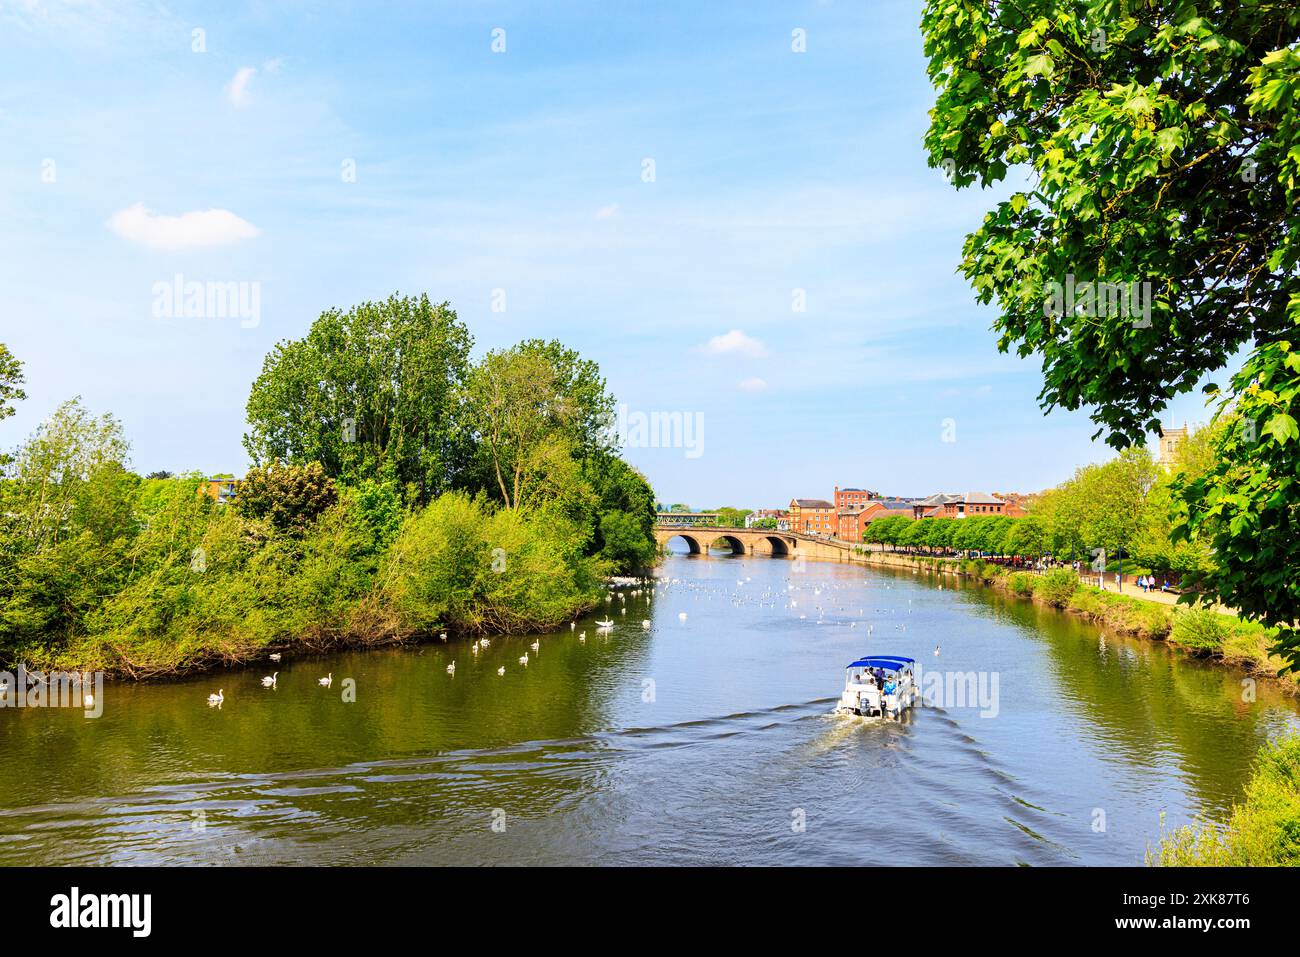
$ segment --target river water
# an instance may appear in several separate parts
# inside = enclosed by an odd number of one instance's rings
[[[707,558],[670,557],[655,592],[617,598],[568,632],[496,639],[476,656],[464,641],[283,661],[274,691],[259,684],[273,666],[166,684],[107,684],[99,719],[64,710],[0,710],[0,862],[7,864],[634,864],[1139,864],[1161,831],[1202,814],[1219,821],[1240,793],[1259,745],[1299,723],[1295,701],[1261,685],[1256,701],[1243,700],[1240,673],[1186,659],[1159,644],[1121,639],[1062,614],[982,589],[911,572],[716,554]],[[900,723],[829,716],[849,661],[868,652],[916,657],[926,675],[975,675],[987,697],[959,702],[938,684],[939,699]],[[606,638],[593,625],[609,609],[617,625]],[[226,698],[219,709],[205,703],[220,686]]]

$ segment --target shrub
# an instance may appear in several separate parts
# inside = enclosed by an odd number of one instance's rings
[[[404,632],[416,634],[446,626],[461,631],[516,631],[553,626],[571,617],[575,609],[594,603],[599,593],[599,575],[609,566],[576,553],[578,539],[572,526],[561,516],[551,513],[502,510],[492,514],[482,499],[472,499],[462,493],[446,493],[408,520],[389,552],[380,573],[382,604],[391,605]]]
[[[266,519],[279,531],[299,534],[337,501],[338,494],[333,480],[326,475],[320,463],[314,462],[304,466],[285,465],[277,461],[267,465],[250,469],[239,487],[235,502],[238,511],[247,517]]]
[[[1079,586],[1079,577],[1072,569],[1053,569],[1040,576],[1035,586],[1035,593],[1050,605],[1060,608],[1066,607]]]
[[[1226,826],[1220,829],[1207,822],[1183,828],[1164,838],[1156,855],[1147,854],[1148,863],[1169,866],[1300,866],[1300,736],[1294,735],[1265,747],[1260,753],[1242,804],[1234,805]]]
[[[1008,586],[1011,592],[1020,597],[1031,597],[1035,591],[1034,581],[1035,577],[1032,573],[1024,572],[1016,572],[1009,575]]]
[[[1209,607],[1199,606],[1180,610],[1175,615],[1170,635],[1171,639],[1178,644],[1199,652],[1219,652],[1231,633],[1231,625],[1228,619]]]

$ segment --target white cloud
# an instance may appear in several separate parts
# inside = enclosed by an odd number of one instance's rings
[[[739,388],[743,391],[753,393],[761,392],[767,389],[768,384],[765,380],[759,377],[752,377],[742,380],[739,384]]]
[[[216,209],[188,212],[178,216],[156,214],[139,202],[114,214],[108,221],[108,227],[122,237],[158,249],[168,250],[229,244],[256,237],[262,232],[256,227],[228,210]]]
[[[225,89],[227,98],[231,104],[238,108],[247,107],[251,102],[251,93],[249,88],[253,78],[257,72],[256,67],[242,67],[236,73]]]
[[[712,337],[702,348],[705,353],[711,355],[720,355],[733,353],[753,358],[762,356],[766,354],[766,347],[762,341],[747,335],[742,330],[734,329],[724,334]]]
[[[620,207],[616,202],[599,209],[596,213],[594,218],[597,220],[609,220],[614,218],[618,215]]]

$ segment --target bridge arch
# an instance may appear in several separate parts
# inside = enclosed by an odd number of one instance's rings
[[[713,539],[709,544],[709,548],[724,546],[730,549],[733,555],[746,555],[748,550],[743,542],[734,535],[728,534],[724,534]]]
[[[697,533],[690,533],[683,531],[674,531],[670,534],[659,536],[661,547],[665,547],[675,538],[679,538],[687,544],[690,555],[707,555],[708,543],[705,538]]]

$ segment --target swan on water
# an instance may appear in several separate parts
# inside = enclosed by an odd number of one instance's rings
[[[453,660],[446,668],[447,673],[454,676],[456,668],[456,662]]]
[[[276,687],[278,671],[269,676],[264,676],[261,680],[262,685],[265,687],[272,688]]]
[[[937,644],[934,650],[934,656],[938,657],[940,654],[940,646],[938,645]]]
[[[527,653],[519,658],[519,663],[524,666],[527,666],[528,664],[529,657]]]
[[[326,677],[318,679],[319,685],[326,687],[330,687],[332,684],[332,671]]]
[[[535,640],[530,646],[534,652],[539,651],[540,647],[540,641]]]
[[[651,621],[648,619],[643,619],[641,623],[643,629],[649,629],[651,626]]]
[[[224,700],[224,692],[222,688],[217,693],[208,695],[207,700],[209,705],[216,705],[221,704]]]
[[[497,669],[498,676],[504,676],[506,670],[504,665]]]
[[[283,656],[279,653],[273,653],[269,655],[269,660],[278,664],[281,660]]]

